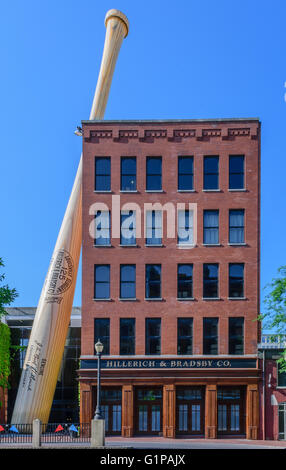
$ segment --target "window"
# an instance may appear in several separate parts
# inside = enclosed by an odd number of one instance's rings
[[[242,155],[232,155],[234,156],[229,156],[229,189],[244,189],[244,156]]]
[[[189,190],[193,190],[193,157],[191,156],[179,156],[178,159],[178,190],[185,191]]]
[[[121,211],[121,225],[120,244],[123,245],[135,245],[136,243],[136,211]]]
[[[218,298],[218,264],[204,264],[203,269],[203,297],[206,298]]]
[[[120,355],[135,355],[135,319],[133,318],[128,318],[124,319],[120,319]]]
[[[219,242],[219,211],[217,210],[205,210],[204,213],[204,237],[203,235],[204,244],[218,244]]]
[[[111,168],[110,157],[96,157],[95,160],[95,190],[98,191],[110,191],[111,187]]]
[[[234,318],[229,318],[229,354],[238,355],[243,355],[244,353],[244,318],[242,317],[236,317],[238,318],[232,317]]]
[[[161,298],[161,265],[155,265],[147,264],[146,267],[146,299],[157,299]]]
[[[120,298],[125,299],[135,299],[136,297],[136,265],[121,265],[120,268]]]
[[[136,191],[136,157],[121,157],[121,191]]]
[[[94,273],[95,281],[95,289],[94,298],[97,299],[109,299],[110,297],[110,265],[95,265],[94,269],[95,269]]]
[[[233,264],[229,264],[229,297],[232,298],[243,298],[244,296],[244,264],[241,264],[235,263]]]
[[[146,355],[160,355],[161,351],[161,319],[159,318],[146,318],[145,324],[146,338]]]
[[[98,246],[110,245],[110,212],[108,211],[97,211],[95,215],[95,238],[94,243],[97,247]]]
[[[177,331],[178,333],[177,352],[178,355],[192,355],[192,347],[193,325],[193,319],[191,318],[178,318]]]
[[[178,266],[177,289],[177,296],[179,299],[183,299],[192,298],[193,296],[193,265],[191,264],[179,264]]]
[[[146,211],[146,245],[160,245],[162,242],[162,211]]]
[[[240,244],[244,243],[244,210],[242,209],[236,209],[234,210],[230,210],[229,213],[229,243],[234,244]]]
[[[285,387],[286,389],[286,371],[282,371],[281,368],[281,364],[277,362],[277,386],[280,387]]]
[[[157,191],[162,189],[162,158],[160,157],[147,157],[146,164],[146,190],[151,191]]]
[[[191,245],[194,243],[193,238],[193,211],[185,210],[178,210],[178,244],[181,245]]]
[[[215,190],[219,189],[219,157],[217,156],[205,156],[204,159],[204,190]]]
[[[203,354],[210,355],[217,355],[218,353],[218,318],[204,318],[203,321]]]
[[[109,355],[110,353],[110,320],[106,318],[102,318],[100,319],[96,318],[95,320],[94,318],[94,344],[96,344],[99,338],[104,347],[102,354],[105,355]],[[95,349],[94,348],[94,353],[96,353]]]

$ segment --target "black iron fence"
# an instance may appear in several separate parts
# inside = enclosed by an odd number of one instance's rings
[[[72,424],[58,424],[42,424],[41,439],[41,443],[85,443],[90,442],[91,427],[90,423]]]
[[[75,423],[50,423],[46,424],[41,424],[41,444],[66,443],[89,443],[91,434],[91,423],[83,423],[79,424]],[[2,444],[32,444],[33,436],[33,424],[0,424],[0,448]]]
[[[9,424],[11,425],[5,424],[0,425],[0,445],[4,443],[32,443],[33,429],[33,424]]]

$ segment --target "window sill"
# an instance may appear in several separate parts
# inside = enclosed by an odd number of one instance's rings
[[[119,296],[119,301],[137,301],[137,298],[120,298]]]
[[[206,192],[222,192],[222,190],[220,189],[204,189],[201,191]]]
[[[128,244],[130,245],[126,244],[119,244],[118,246],[125,248],[132,248],[139,247],[139,245],[135,244]]]
[[[144,298],[145,301],[163,301],[163,298]]]
[[[242,243],[228,243],[229,246],[244,246],[248,245],[244,242]]]
[[[109,302],[107,301],[111,302],[113,300],[110,298],[93,298],[94,301],[102,301]]]
[[[176,298],[177,301],[193,301],[196,299],[192,297],[189,298],[187,297],[185,298]]]
[[[177,245],[176,243],[177,248],[181,249],[188,248],[188,249],[193,248],[198,246],[195,244],[182,244],[178,243]]]
[[[207,298],[203,297],[202,300],[207,301],[219,301],[222,299],[219,297],[213,297]]]
[[[231,300],[247,300],[247,298],[245,297],[229,297],[226,299]]]
[[[112,191],[110,190],[94,190],[94,193],[112,193]]]
[[[145,192],[150,193],[162,193],[165,191],[161,190],[145,190]]]
[[[164,247],[164,245],[162,244],[145,244],[145,247]]]
[[[246,188],[243,188],[239,189],[228,189],[229,192],[245,192],[248,190]]]
[[[101,245],[94,244],[93,246],[97,248],[110,248],[113,246],[111,244]]]
[[[215,247],[222,246],[222,244],[218,243],[214,244],[216,243],[210,244],[212,243],[203,243],[202,246],[208,247],[217,246]]]
[[[140,191],[136,190],[120,190],[120,193],[137,193]]]
[[[182,190],[178,189],[177,192],[184,193],[193,193],[197,191],[193,189]]]

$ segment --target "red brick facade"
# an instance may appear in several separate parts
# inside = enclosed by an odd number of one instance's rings
[[[228,345],[228,317],[244,317],[244,356],[256,358],[259,333],[259,323],[254,321],[259,313],[260,219],[260,122],[255,119],[234,120],[174,121],[145,121],[83,122],[83,218],[82,289],[82,357],[94,357],[94,318],[106,317],[110,319],[110,356],[119,357],[119,319],[128,317],[136,319],[136,356],[145,357],[145,317],[161,317],[161,356],[177,357],[177,317],[193,317],[193,357],[203,358],[203,317],[219,317],[218,356],[229,358]],[[132,201],[142,207],[141,227],[144,228],[143,203],[197,203],[197,243],[193,249],[178,249],[176,238],[167,238],[167,217],[164,213],[162,247],[145,247],[144,230],[141,239],[136,239],[137,247],[121,247],[118,238],[111,238],[111,247],[95,247],[88,230],[95,216],[89,208],[96,202],[106,203],[112,212],[112,196],[120,196],[120,206]],[[252,405],[250,390],[257,390],[259,373],[257,366],[254,370],[236,369],[234,374],[223,370],[219,376],[215,370],[205,371],[205,379],[200,381],[206,388],[206,403],[216,403],[216,387],[222,384],[245,386],[247,401],[246,407],[258,407],[257,392]],[[120,160],[122,156],[137,157],[137,193],[120,193]],[[136,264],[136,301],[120,301],[119,294],[120,264]],[[145,301],[145,264],[161,264],[162,301]],[[82,397],[81,420],[85,421],[91,418],[94,408],[92,389],[96,384],[96,370],[87,372],[80,370]],[[193,263],[193,301],[177,301],[177,263]],[[94,191],[95,156],[111,156],[111,193],[98,193]],[[228,167],[229,155],[245,155],[245,190],[230,191],[228,185]],[[203,300],[203,263],[219,263],[219,300]],[[94,301],[94,264],[110,264],[110,301]],[[219,209],[219,246],[203,246],[203,213],[204,209]],[[245,245],[232,247],[229,243],[229,209],[245,209]],[[231,301],[228,296],[228,263],[244,263],[244,299]],[[162,192],[146,193],[146,156],[162,156]],[[190,192],[178,192],[178,158],[182,155],[192,155],[194,160],[194,190]],[[203,156],[219,155],[219,191],[203,191]],[[161,377],[164,384],[163,410],[167,410],[167,385],[174,391],[179,382],[197,384],[198,380],[178,373],[175,379]],[[255,439],[258,431],[258,418],[247,416],[246,435]],[[130,378],[125,372],[121,385],[136,387],[136,380],[141,377],[143,384],[147,376],[130,372]],[[208,437],[216,436],[217,417],[210,418],[206,410],[205,423],[206,429],[215,429]],[[165,424],[163,432],[171,437],[175,434],[176,422],[165,412],[163,420],[171,422],[169,433]],[[103,372],[103,385],[119,383],[114,379],[118,371]],[[123,420],[132,421],[131,416],[125,417],[123,404]],[[207,428],[207,420],[212,418],[212,423]],[[125,436],[135,425],[130,424]],[[170,413],[175,413],[173,404]],[[213,402],[211,389],[215,393]]]

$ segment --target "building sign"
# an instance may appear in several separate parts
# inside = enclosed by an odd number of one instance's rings
[[[256,368],[256,359],[231,359],[222,358],[218,359],[145,359],[135,360],[127,359],[123,360],[113,359],[105,359],[101,360],[101,368],[104,369],[179,369],[213,369],[211,368],[220,369],[243,368]],[[97,369],[97,359],[83,359],[81,362],[81,369]]]

